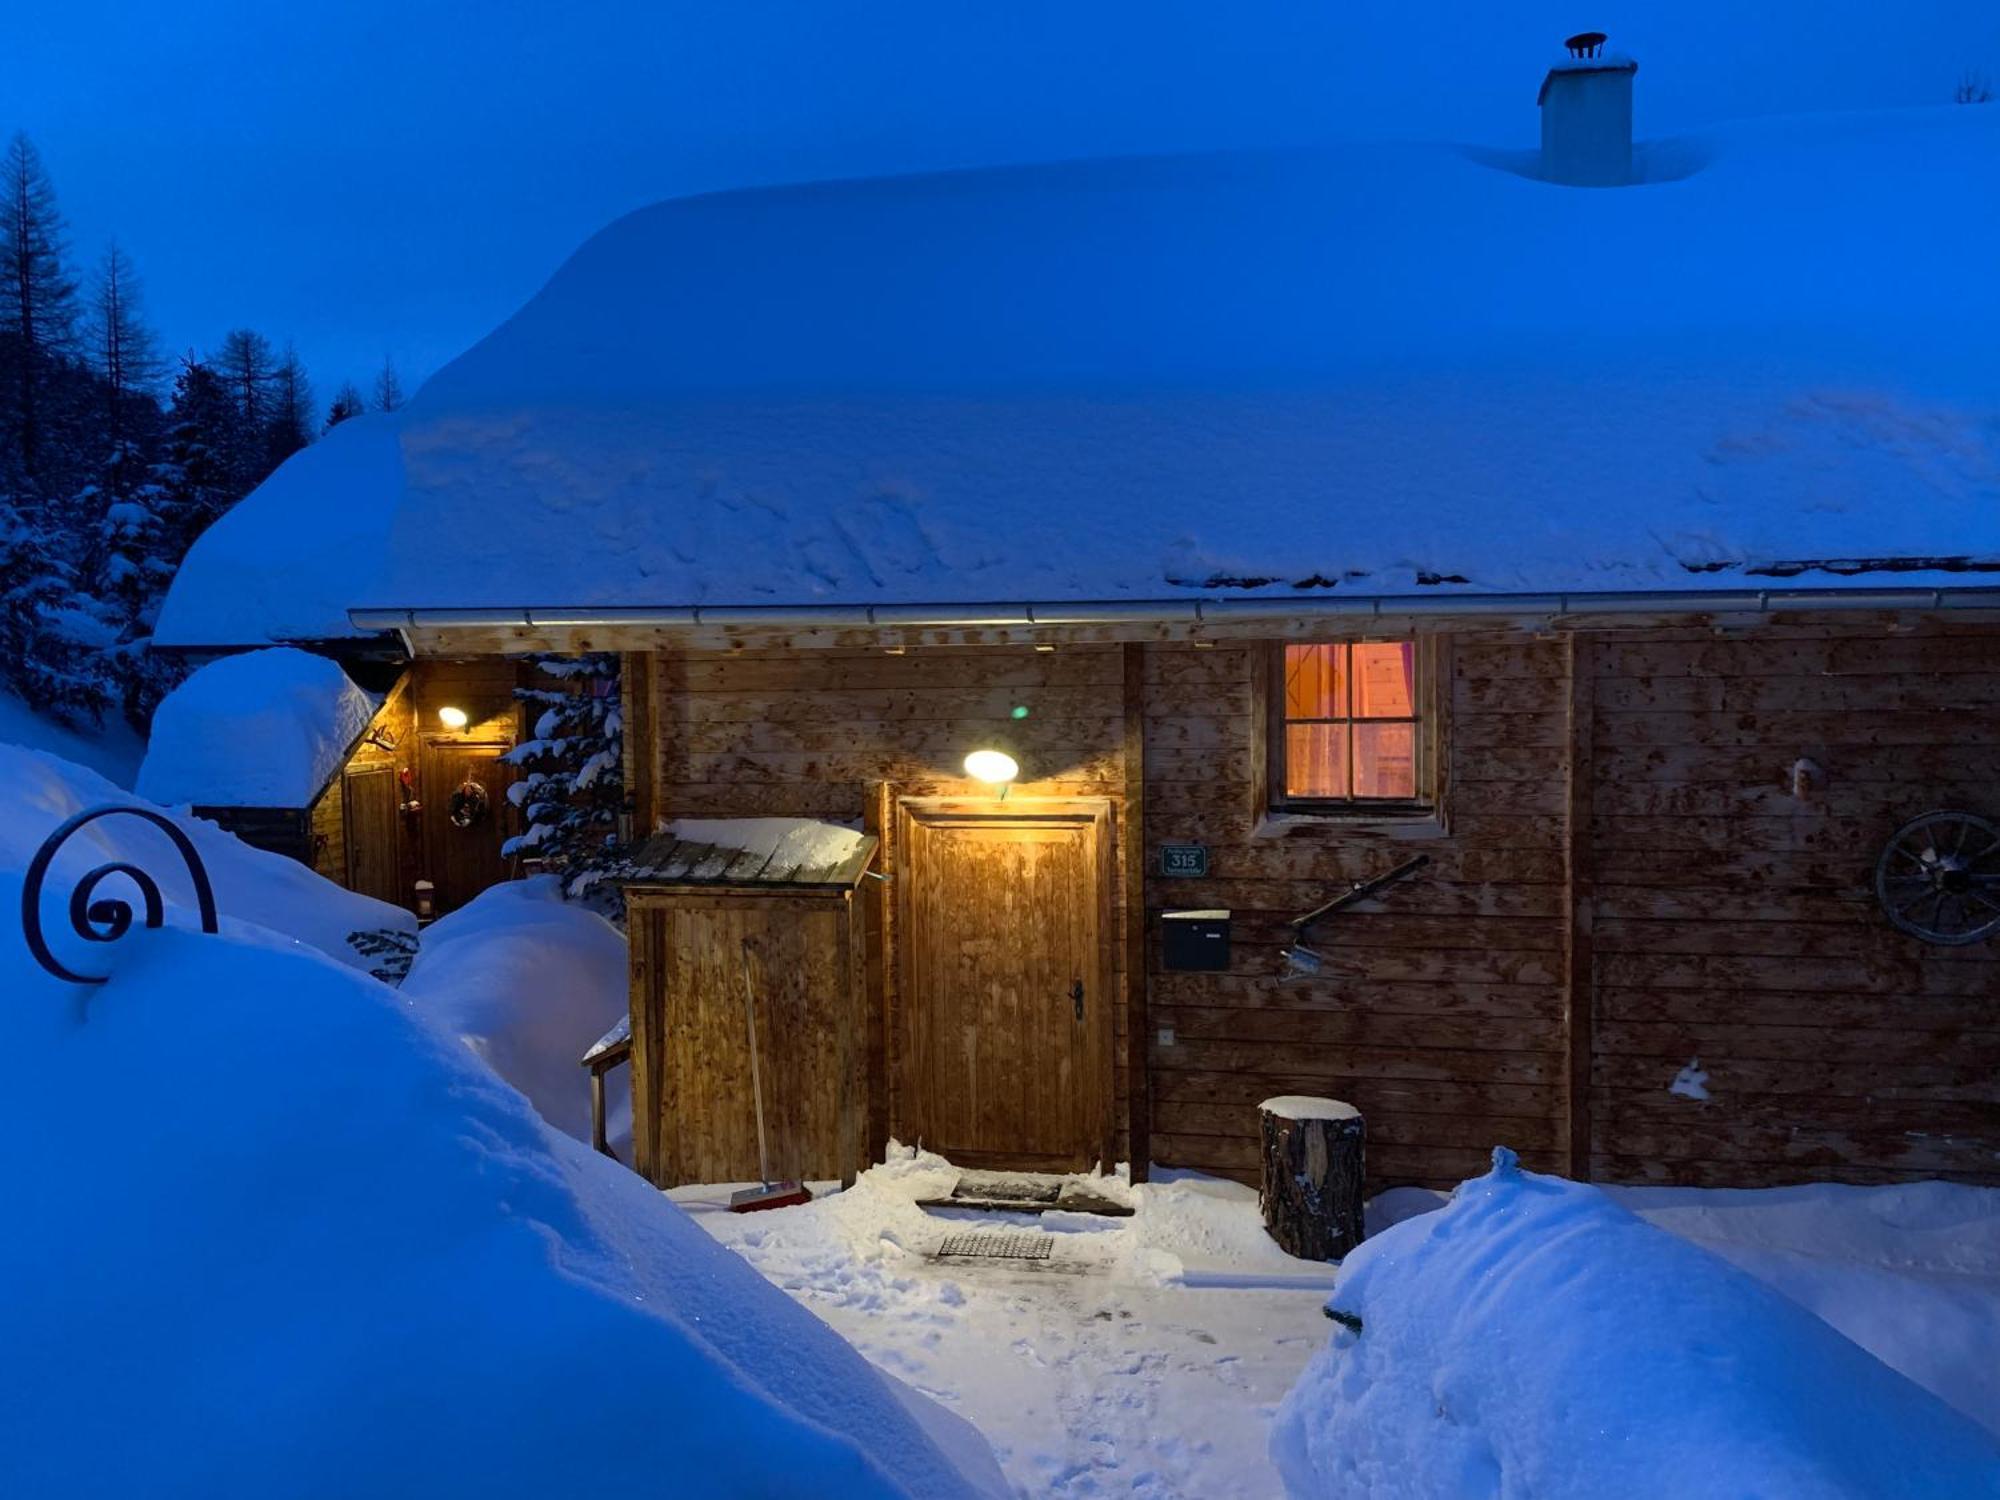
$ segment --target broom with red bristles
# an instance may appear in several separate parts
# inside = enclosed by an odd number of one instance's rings
[[[728,1207],[731,1212],[743,1213],[803,1204],[812,1200],[811,1191],[799,1181],[771,1181],[762,1100],[751,966],[751,943],[746,937],[742,944],[742,968],[759,1158],[760,1185],[741,1189],[732,1194]]]

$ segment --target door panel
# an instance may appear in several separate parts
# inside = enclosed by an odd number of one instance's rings
[[[421,794],[428,877],[434,882],[436,908],[439,915],[456,909],[490,886],[510,877],[508,864],[499,849],[508,830],[506,790],[513,780],[513,769],[499,761],[511,746],[503,743],[471,743],[426,739],[422,748]],[[468,780],[479,783],[488,795],[488,814],[470,827],[460,828],[451,821],[449,811],[452,795]]]
[[[902,1130],[962,1164],[1054,1169],[1088,1166],[1106,1148],[1111,1114],[1112,983],[1109,958],[1109,810],[1103,802],[974,802],[906,798],[898,807],[896,871]]]
[[[348,771],[344,777],[343,795],[348,888],[393,904],[408,906],[412,894],[403,888],[398,854],[399,790],[393,765]]]

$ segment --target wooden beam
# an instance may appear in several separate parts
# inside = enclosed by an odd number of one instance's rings
[[[653,832],[657,813],[655,802],[656,773],[652,708],[652,655],[644,652],[624,652],[620,664],[621,713],[623,722],[623,772],[633,803],[634,838],[643,840]]]
[[[1124,966],[1128,1090],[1127,1157],[1133,1183],[1147,1181],[1150,1164],[1149,1018],[1145,902],[1147,878],[1144,825],[1144,733],[1145,647],[1134,642],[1123,645],[1123,725],[1122,756],[1124,780],[1120,830],[1123,878]]]
[[[1782,610],[1734,613],[1665,607],[1657,611],[1558,616],[1510,610],[1497,603],[1493,613],[1379,615],[1346,619],[1313,615],[1208,619],[1200,623],[1136,621],[1115,624],[912,627],[866,624],[813,627],[713,623],[695,627],[626,625],[455,626],[421,623],[407,632],[412,650],[419,658],[619,650],[923,650],[958,647],[1283,640],[1385,639],[1468,634],[1529,638],[1551,632],[1732,628],[1761,632],[1780,625],[1961,630],[2000,623],[2000,609],[1954,607],[1944,619],[1935,611],[1911,606],[1874,611]]]
[[[1591,1076],[1594,1042],[1595,998],[1593,968],[1594,910],[1594,870],[1592,856],[1593,743],[1595,710],[1594,656],[1599,647],[1590,638],[1573,634],[1564,638],[1567,685],[1566,738],[1566,794],[1564,872],[1566,918],[1563,937],[1563,1014],[1567,1055],[1565,1110],[1568,1174],[1579,1181],[1590,1178],[1592,1153]]]

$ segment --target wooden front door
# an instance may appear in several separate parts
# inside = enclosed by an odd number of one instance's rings
[[[498,742],[472,743],[425,738],[420,778],[427,875],[435,884],[434,898],[439,915],[457,909],[489,886],[509,878],[508,862],[501,856],[500,847],[509,830],[510,809],[505,795],[514,778],[512,769],[499,760],[512,746]],[[466,828],[454,824],[449,814],[452,797],[469,781],[483,787],[487,798],[485,815]]]
[[[1045,1170],[1081,1169],[1106,1156],[1111,1139],[1114,981],[1111,960],[1111,840],[1109,805],[1094,799],[1003,801],[912,798],[897,803],[894,880],[897,960],[899,1132],[963,1165]]]
[[[385,765],[348,771],[344,776],[343,797],[348,888],[393,904],[408,906],[413,894],[404,888],[399,855],[399,789],[394,766]]]

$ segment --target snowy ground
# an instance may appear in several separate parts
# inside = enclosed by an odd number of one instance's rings
[[[1142,1188],[1135,1218],[922,1211],[913,1200],[951,1178],[935,1157],[915,1157],[870,1172],[851,1190],[800,1208],[737,1216],[722,1211],[728,1188],[677,1189],[671,1195],[705,1227],[833,1326],[877,1363],[981,1428],[1021,1493],[1034,1495],[1267,1496],[1279,1493],[1265,1450],[1268,1419],[1328,1330],[1320,1309],[1332,1280],[1326,1271],[1282,1256],[1257,1228],[1254,1192],[1232,1183],[1184,1180]],[[1033,1265],[928,1258],[948,1231],[1017,1232],[1055,1230],[1059,1241],[1048,1263]],[[1188,1268],[1228,1268],[1245,1281],[1274,1280],[1276,1287],[1196,1288],[1181,1284]]]
[[[679,1188],[670,1194],[706,1228],[888,1370],[979,1426],[1021,1494],[1182,1496],[1213,1500],[1281,1495],[1282,1487],[1265,1449],[1277,1405],[1331,1333],[1321,1311],[1331,1279],[1326,1270],[1285,1258],[1262,1234],[1251,1189],[1174,1174],[1133,1191],[1133,1219],[1049,1214],[1039,1224],[1059,1238],[1047,1265],[930,1259],[946,1232],[1034,1230],[1032,1217],[922,1211],[914,1202],[950,1180],[937,1158],[905,1156],[805,1208],[739,1216],[722,1212],[729,1188]],[[2000,1378],[1990,1352],[2000,1345],[2000,1191],[1925,1183],[1886,1189],[1807,1187],[1766,1192],[1626,1191],[1613,1196],[1651,1222],[1717,1253],[1804,1305],[1961,1411],[2000,1432]],[[1372,1205],[1371,1229],[1436,1208],[1441,1195],[1399,1189]]]

